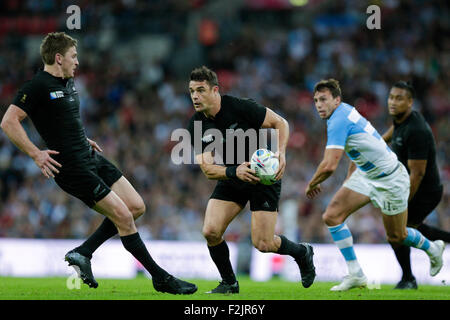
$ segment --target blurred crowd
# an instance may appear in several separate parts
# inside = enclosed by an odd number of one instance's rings
[[[178,141],[170,141],[174,129],[186,127],[193,111],[188,91],[189,72],[193,68],[204,64],[218,73],[221,93],[251,98],[284,116],[290,124],[290,135],[277,230],[303,241],[332,242],[329,234],[321,220],[321,214],[346,175],[348,160],[344,159],[335,174],[323,185],[323,193],[311,202],[304,195],[304,189],[322,158],[326,139],[325,123],[316,115],[311,94],[314,83],[330,76],[340,81],[344,101],[355,106],[381,134],[393,123],[387,113],[387,96],[391,85],[399,80],[411,80],[417,91],[414,107],[422,112],[432,127],[437,143],[438,162],[445,194],[438,208],[427,218],[430,224],[450,230],[450,151],[449,90],[450,38],[444,36],[449,30],[449,7],[447,1],[378,1],[381,8],[381,29],[369,30],[366,25],[367,1],[310,1],[302,7],[295,7],[288,1],[203,1],[127,0],[105,1],[10,1],[0,3],[0,116],[4,114],[20,86],[42,66],[39,54],[39,44],[45,34],[51,31],[64,31],[78,39],[79,68],[75,77],[87,136],[99,144],[107,158],[117,165],[142,196],[147,206],[147,212],[137,223],[139,231],[144,239],[185,240],[202,240],[201,229],[206,204],[215,184],[205,178],[197,165],[175,165],[171,159],[171,150]],[[44,177],[33,161],[11,144],[2,131],[0,137],[0,237],[41,238],[86,238],[100,224],[102,217],[59,189],[53,180]],[[348,220],[356,243],[385,243],[386,239],[380,213],[367,205]],[[230,242],[250,243],[250,215],[248,206],[231,225],[225,235]],[[81,30],[66,30],[67,6],[77,3],[81,9]],[[33,142],[45,149],[30,120],[26,120],[24,125]]]

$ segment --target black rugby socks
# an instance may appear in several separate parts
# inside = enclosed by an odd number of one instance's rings
[[[118,230],[114,224],[109,218],[105,218],[101,225],[97,228],[95,232],[80,246],[73,250],[91,259],[94,251],[101,245],[106,241],[117,234]]]
[[[160,267],[152,258],[149,253],[138,232],[130,235],[120,237],[124,247],[128,251],[141,263],[156,281],[162,281],[168,274],[165,270]]]
[[[228,284],[233,284],[237,281],[231,265],[229,254],[229,249],[227,244],[224,239],[221,243],[215,246],[208,246],[211,258],[216,265],[223,280]]]
[[[399,263],[403,273],[402,280],[410,280],[414,278],[413,273],[412,275],[410,256],[410,247],[408,246],[402,245],[397,247],[393,247],[394,252]]]
[[[305,256],[306,252],[306,247],[300,244],[292,242],[284,236],[282,235],[278,235],[281,239],[281,243],[279,248],[277,252],[276,253],[283,255],[289,255],[295,258],[296,259],[302,258]]]

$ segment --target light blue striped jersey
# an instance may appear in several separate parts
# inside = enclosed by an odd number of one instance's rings
[[[341,103],[334,111],[327,121],[327,143],[326,148],[343,149],[349,157],[364,174],[369,178],[376,178],[386,176],[395,170],[398,164],[397,156],[391,150],[373,126],[362,116],[358,112],[355,108],[345,103]]]

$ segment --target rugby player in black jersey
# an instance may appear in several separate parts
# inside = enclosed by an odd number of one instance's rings
[[[73,79],[75,71],[79,64],[77,56],[77,41],[63,32],[55,32],[47,35],[41,44],[40,51],[44,66],[32,79],[24,84],[7,110],[1,122],[1,127],[8,137],[18,148],[31,157],[47,178],[54,178],[56,183],[66,192],[79,199],[91,208],[105,216],[104,221],[92,235],[80,246],[68,252],[64,258],[70,264],[78,267],[82,281],[95,289],[98,285],[92,274],[90,260],[94,251],[104,242],[118,233],[124,246],[151,274],[154,287],[157,291],[175,294],[190,294],[198,290],[195,285],[175,278],[164,270],[152,259],[138,233],[134,221],[145,212],[145,205],[142,198],[117,168],[100,154],[101,148],[93,141],[87,138],[80,117],[80,103]],[[28,115],[47,146],[48,150],[41,150],[30,141],[21,123]]]
[[[436,228],[423,223],[424,219],[438,206],[443,194],[443,186],[441,182],[436,161],[436,145],[431,128],[420,113],[412,109],[414,96],[414,88],[407,82],[399,81],[391,88],[388,99],[388,110],[393,119],[393,124],[383,136],[386,142],[391,142],[392,149],[396,154],[398,158],[406,167],[410,176],[410,192],[408,206],[408,226],[415,227],[427,238],[432,241],[440,239],[446,242],[450,242],[450,233]],[[399,246],[393,248],[403,272],[402,278],[395,288],[400,289],[417,289],[417,282],[411,271],[410,252],[410,247],[404,246]]]
[[[204,66],[191,71],[189,86],[190,95],[196,112],[191,119],[188,128],[194,148],[196,161],[207,178],[218,182],[208,202],[204,219],[203,232],[212,259],[216,265],[222,279],[219,285],[208,293],[239,293],[239,285],[229,259],[229,250],[223,235],[230,222],[241,212],[249,201],[252,214],[251,235],[253,245],[262,252],[272,252],[292,256],[299,266],[303,285],[306,288],[312,285],[316,274],[313,262],[313,249],[308,243],[294,243],[282,235],[275,235],[275,226],[278,214],[278,205],[281,189],[281,181],[285,168],[285,154],[289,133],[289,129],[287,121],[271,110],[251,100],[220,94],[218,81],[216,73]],[[228,150],[226,145],[228,140],[236,137],[227,136],[227,131],[235,132],[241,129],[243,134],[252,128],[256,133],[262,128],[273,128],[279,131],[278,155],[280,164],[275,183],[269,186],[261,184],[254,171],[249,168],[250,146],[234,144],[234,150]],[[215,138],[206,131],[210,129],[218,129],[225,139],[221,141],[223,148],[223,165],[214,162],[213,151],[207,149]],[[234,156],[227,157],[227,152],[235,151]],[[200,135],[194,132],[201,126]],[[244,158],[242,163],[237,162],[239,157]],[[202,141],[194,141],[196,137]],[[244,152],[244,156],[238,152]]]

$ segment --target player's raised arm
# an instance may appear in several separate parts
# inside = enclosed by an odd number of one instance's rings
[[[12,142],[22,151],[32,158],[45,176],[48,178],[53,177],[55,173],[59,173],[59,170],[55,167],[62,167],[59,163],[51,157],[51,154],[58,154],[58,151],[50,150],[46,150],[42,151],[33,144],[27,135],[21,123],[27,116],[25,111],[13,104],[11,104],[7,110],[1,122],[1,128]]]
[[[248,162],[244,162],[238,166],[231,166],[227,167],[215,164],[212,152],[206,152],[195,156],[196,160],[199,164],[202,171],[207,178],[211,180],[216,180],[239,179],[245,182],[256,183],[261,180],[255,176],[254,170],[250,169]]]
[[[286,165],[286,156],[285,158],[286,149],[289,138],[289,125],[287,121],[282,117],[270,109],[266,108],[267,109],[265,118],[261,128],[272,128],[277,130],[278,144],[278,150],[275,152],[279,160],[279,168],[276,175],[275,179],[280,180],[284,173]]]

